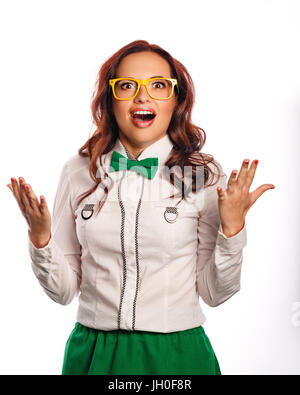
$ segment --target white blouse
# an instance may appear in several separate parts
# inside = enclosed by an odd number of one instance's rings
[[[52,216],[51,239],[44,248],[36,248],[28,238],[28,244],[33,272],[46,293],[54,301],[64,305],[69,304],[78,295],[77,321],[88,327],[103,330],[139,330],[165,333],[189,329],[202,325],[206,318],[201,308],[199,295],[208,306],[216,306],[224,302],[240,290],[240,276],[243,257],[242,252],[247,243],[246,224],[240,232],[229,238],[223,234],[219,216],[217,186],[226,189],[227,177],[223,170],[221,178],[215,185],[202,188],[198,192],[190,194],[176,206],[182,197],[168,198],[177,191],[163,175],[163,167],[173,147],[170,137],[166,135],[142,151],[138,160],[153,157],[158,157],[158,170],[152,180],[133,170],[109,171],[113,150],[127,157],[128,152],[118,138],[113,149],[102,156],[103,166],[97,160],[97,176],[104,176],[104,168],[109,175],[76,209],[75,204],[80,194],[89,190],[95,184],[89,174],[89,158],[75,155],[68,159],[62,169],[55,198]],[[103,184],[110,188],[107,200],[97,216],[98,202],[105,196]]]

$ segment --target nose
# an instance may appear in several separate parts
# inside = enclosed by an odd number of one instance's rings
[[[151,100],[151,99],[148,93],[145,85],[141,84],[139,91],[137,95],[134,100],[140,101],[141,100]]]

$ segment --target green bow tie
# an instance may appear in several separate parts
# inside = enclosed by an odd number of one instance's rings
[[[158,157],[148,158],[139,161],[137,160],[131,160],[127,158],[118,152],[114,150],[112,157],[110,168],[110,172],[122,170],[132,170],[137,172],[151,179],[154,177],[158,169]]]

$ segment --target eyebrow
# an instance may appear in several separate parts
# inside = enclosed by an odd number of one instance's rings
[[[152,78],[164,78],[164,76],[151,76],[153,77],[149,77]],[[135,78],[133,77],[126,77],[129,78]],[[168,78],[170,77],[165,77]]]

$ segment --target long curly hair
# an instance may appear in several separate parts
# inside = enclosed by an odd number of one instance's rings
[[[136,40],[124,46],[103,63],[98,73],[91,101],[91,107],[93,119],[96,129],[92,135],[79,150],[78,154],[83,157],[89,157],[89,173],[95,184],[90,190],[80,195],[77,206],[88,196],[96,190],[99,184],[103,181],[101,177],[97,177],[97,159],[99,158],[102,167],[102,155],[112,150],[119,134],[119,129],[114,116],[112,106],[112,94],[108,83],[109,79],[115,78],[117,68],[123,58],[132,53],[147,51],[156,52],[168,62],[171,68],[172,78],[176,78],[179,86],[179,93],[175,88],[174,92],[177,96],[177,105],[173,113],[167,132],[174,146],[170,156],[165,165],[170,171],[170,181],[174,187],[174,175],[170,170],[174,166],[179,166],[183,173],[184,166],[189,166],[192,170],[192,193],[197,192],[196,172],[197,166],[203,166],[204,181],[201,186],[213,185],[219,180],[221,169],[212,155],[201,152],[206,140],[206,134],[203,129],[193,124],[191,120],[191,114],[195,99],[195,90],[192,78],[183,64],[169,54],[166,50],[155,44],[151,44],[144,40]],[[105,198],[99,202],[97,215],[106,201],[109,190],[104,186]],[[213,172],[208,163],[213,164],[217,169],[217,173]],[[213,183],[214,175],[217,175],[217,180]],[[109,176],[105,171],[104,179]],[[180,193],[184,200],[184,194]],[[185,187],[183,182],[181,187]]]

